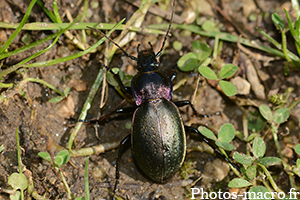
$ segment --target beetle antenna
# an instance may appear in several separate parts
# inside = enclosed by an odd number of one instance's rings
[[[151,50],[152,51],[153,51],[153,47],[151,43],[152,42],[148,42],[149,46],[150,44]]]
[[[107,36],[101,31],[100,31],[97,29],[87,26],[88,28],[96,31],[100,33],[110,41],[114,44],[121,50],[123,51],[125,55],[133,60],[138,61],[138,58],[135,57],[130,55],[121,47],[115,42],[110,38]]]
[[[137,51],[139,54],[139,49],[140,45],[139,43],[137,47]]]
[[[173,19],[173,16],[175,8],[175,0],[173,1],[173,5],[171,17],[169,26],[166,33],[165,37],[163,41],[162,47],[161,48],[155,56],[155,58],[159,57],[160,56],[166,41],[171,27]]]

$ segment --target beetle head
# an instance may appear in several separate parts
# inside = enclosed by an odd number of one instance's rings
[[[151,50],[143,50],[138,52],[138,66],[137,64],[138,71],[143,72],[148,72],[152,71],[157,70],[159,66],[159,62],[158,62],[154,52],[153,51],[151,47]]]

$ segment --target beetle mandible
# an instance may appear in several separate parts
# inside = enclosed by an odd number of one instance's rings
[[[155,182],[162,183],[167,179],[174,175],[180,168],[184,162],[186,151],[186,132],[196,133],[218,153],[221,158],[232,164],[219,150],[213,142],[203,136],[197,129],[184,125],[178,108],[182,106],[189,105],[197,116],[206,117],[208,115],[202,115],[197,112],[189,100],[172,102],[173,87],[172,82],[176,75],[169,76],[166,72],[159,70],[159,63],[157,59],[160,56],[163,49],[171,27],[175,5],[175,0],[174,0],[170,23],[160,49],[156,55],[150,42],[150,50],[139,50],[139,44],[137,48],[138,57],[131,56],[121,47],[101,32],[104,36],[117,46],[131,59],[137,61],[137,74],[132,78],[131,87],[125,87],[121,80],[119,75],[115,73],[108,67],[103,65],[109,72],[113,74],[115,79],[118,83],[123,93],[131,94],[137,107],[130,109],[118,109],[114,113],[123,113],[134,112],[132,120],[132,124],[131,133],[121,141],[116,165],[116,181],[114,187],[114,191],[113,200],[115,197],[119,176],[119,167],[121,155],[126,146],[131,143],[132,154],[138,166],[147,177]]]

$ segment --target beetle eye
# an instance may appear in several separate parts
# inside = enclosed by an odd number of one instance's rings
[[[159,63],[155,62],[153,62],[149,65],[152,67],[159,67]]]

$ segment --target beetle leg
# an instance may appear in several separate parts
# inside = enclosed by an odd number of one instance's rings
[[[90,123],[96,123],[96,122],[100,124],[104,124],[103,123],[108,121],[111,120],[112,117],[110,116],[114,115],[113,118],[114,119],[121,118],[125,116],[126,115],[132,115],[133,113],[136,109],[136,107],[129,107],[127,108],[120,108],[113,111],[107,114],[102,116],[97,120],[91,120]]]
[[[132,95],[131,87],[127,87],[123,84],[119,75],[119,74],[114,73],[108,66],[104,65],[101,63],[100,64],[104,67],[108,70],[108,71],[114,75],[114,79],[115,79],[120,87],[122,92],[125,94],[128,93],[126,94]]]
[[[79,120],[74,118],[70,118],[70,123],[67,124],[67,126],[72,127],[73,125],[74,127],[76,122],[82,122],[86,124],[103,124],[108,121],[112,119],[117,119],[122,118],[122,119],[128,115],[132,115],[136,109],[136,107],[119,108],[125,105],[127,101],[125,100],[123,100],[119,105],[110,112],[104,115],[100,116],[99,120],[94,118],[92,119]]]
[[[116,165],[116,179],[113,192],[113,200],[115,200],[115,197],[117,186],[119,179],[120,176],[119,171],[119,166],[121,157],[125,150],[126,150],[130,147],[131,143],[131,134],[128,135],[121,141],[119,149],[118,154]]]
[[[186,133],[194,133],[200,136],[201,140],[202,140],[210,146],[217,154],[219,158],[227,162],[232,166],[238,170],[240,172],[241,172],[239,168],[230,161],[220,150],[213,140],[207,138],[200,133],[196,128],[188,126],[184,126]]]
[[[206,115],[201,115],[203,114],[198,113],[192,104],[189,100],[184,100],[182,101],[174,102],[174,104],[178,107],[180,107],[188,105],[190,106],[196,116],[204,118],[213,117],[211,116],[219,115],[222,113],[219,111],[215,113]]]
[[[174,71],[171,76],[170,78],[172,83],[176,77],[177,73],[178,72]]]

